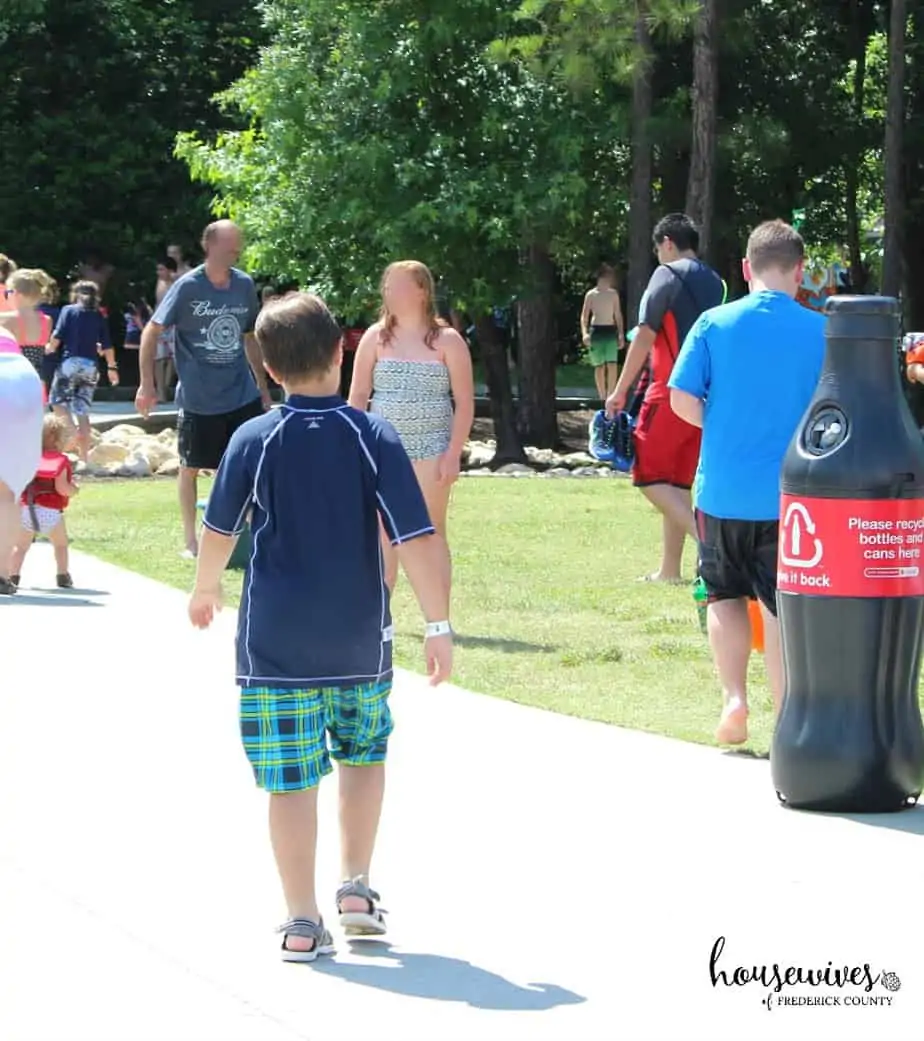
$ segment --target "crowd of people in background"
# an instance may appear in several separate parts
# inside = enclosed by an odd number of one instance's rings
[[[237,636],[242,739],[258,785],[270,792],[273,846],[291,917],[283,928],[283,959],[306,962],[333,949],[315,899],[313,854],[304,843],[316,832],[316,790],[333,757],[341,760],[345,882],[335,897],[342,923],[357,936],[385,933],[383,913],[368,879],[382,796],[392,671],[390,598],[402,563],[426,618],[425,651],[432,681],[446,679],[452,666],[448,508],[474,418],[473,360],[457,322],[440,314],[437,285],[427,266],[411,259],[391,263],[381,278],[381,316],[363,332],[343,330],[321,300],[309,294],[262,290],[237,265],[244,245],[240,229],[227,220],[210,223],[202,235],[203,264],[191,268],[176,246],[156,265],[153,307],[139,299],[126,310],[126,347],[138,353],[137,411],[145,417],[176,388],[182,554],[198,562],[189,618],[205,628],[221,605],[221,577],[237,538],[250,523],[254,535]],[[727,305],[725,282],[698,255],[699,231],[686,214],[664,216],[652,232],[658,263],[641,300],[637,327],[626,332],[613,268],[604,265],[584,301],[580,324],[608,416],[635,409],[633,482],[663,517],[661,565],[648,581],[679,583],[686,537],[697,546],[696,572],[708,595],[707,630],[723,696],[717,742],[738,745],[748,738],[748,662],[751,652],[750,601],[761,604],[768,681],[779,713],[786,681],[776,616],[780,473],[785,452],[818,382],[824,354],[824,318],[800,302],[807,260],[798,231],[782,221],[765,222],[752,231],[741,267],[750,295]],[[103,363],[113,385],[120,379],[100,289],[113,272],[97,258],[81,267],[67,303],[55,314],[57,288],[47,274],[0,259],[0,594],[16,593],[23,561],[35,537],[46,535],[54,548],[57,586],[72,588],[64,513],[78,490],[69,447],[85,462],[90,444],[89,410]],[[217,471],[201,533],[196,522],[200,472]],[[924,378],[924,348],[909,348],[909,380]],[[345,387],[343,364],[348,344],[355,354]],[[280,409],[273,409],[272,386],[285,394]]]
[[[775,624],[776,484],[782,453],[820,366],[821,322],[815,298],[806,299],[807,263],[801,237],[782,221],[761,225],[751,237],[743,266],[751,295],[723,309],[727,286],[698,255],[699,231],[686,214],[662,217],[652,232],[658,263],[641,300],[637,328],[626,332],[615,269],[605,263],[584,298],[579,327],[608,415],[631,409],[635,418],[632,481],[662,516],[661,563],[647,581],[682,583],[683,549],[688,536],[697,548],[697,572],[709,595],[708,630],[725,699],[717,736],[722,743],[738,744],[747,739],[747,599],[762,604],[767,665],[777,705],[782,695],[778,637]],[[124,354],[138,355],[137,405],[143,416],[176,393],[183,554],[192,560],[200,552],[197,526],[198,474],[217,470],[237,430],[269,408],[276,383],[264,365],[253,333],[258,316],[287,296],[268,284],[259,293],[252,279],[236,267],[243,245],[240,230],[228,220],[210,223],[202,238],[203,264],[191,268],[181,247],[170,244],[152,272],[153,306],[144,295],[125,308]],[[341,328],[340,392],[353,408],[381,416],[396,430],[413,468],[435,531],[446,542],[449,498],[474,417],[474,386],[470,349],[462,334],[465,323],[424,264],[401,260],[388,266],[381,280],[381,318],[366,328]],[[38,497],[23,503],[10,571],[0,559],[0,590],[15,587],[27,538],[48,534],[58,557],[58,585],[69,585],[63,512],[77,488],[72,470],[62,467],[62,445],[75,448],[84,463],[90,448],[89,410],[102,371],[115,386],[121,377],[100,292],[114,273],[112,266],[95,254],[75,269],[69,302],[60,308],[56,283],[41,269],[22,269],[0,255],[0,329],[41,378],[55,422],[46,426]],[[763,342],[768,352],[780,337],[795,355],[748,392],[748,373],[762,368],[750,349],[733,351],[731,344]],[[770,396],[741,426],[734,393],[714,389],[718,379],[738,387],[741,397]],[[399,559],[388,537],[381,541],[385,586],[394,590]],[[909,380],[921,379],[924,366],[910,357]],[[748,472],[731,479],[739,458],[747,459]],[[497,308],[494,323],[505,326],[506,310]],[[447,543],[445,583],[451,579]],[[742,429],[749,447],[741,451]]]

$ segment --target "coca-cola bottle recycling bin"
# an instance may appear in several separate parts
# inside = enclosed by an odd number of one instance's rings
[[[889,297],[833,297],[827,302],[826,358],[817,390],[784,459],[777,600],[788,686],[771,748],[771,775],[780,800],[795,808],[841,812],[887,812],[915,803],[924,785],[924,732],[917,693],[924,626],[924,442],[912,419],[901,388],[896,350],[900,334],[899,304]]]

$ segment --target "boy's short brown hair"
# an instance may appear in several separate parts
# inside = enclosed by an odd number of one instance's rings
[[[307,293],[291,293],[268,303],[258,316],[255,332],[265,363],[282,382],[322,376],[332,368],[343,332],[320,297]]]
[[[42,436],[42,452],[64,452],[70,439],[71,429],[67,421],[55,414],[49,414],[44,417]]]
[[[805,258],[805,243],[798,231],[783,221],[778,219],[760,224],[751,233],[748,240],[746,256],[754,273],[759,274],[771,268],[789,273]]]

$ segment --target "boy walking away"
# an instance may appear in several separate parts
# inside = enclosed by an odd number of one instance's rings
[[[748,598],[760,600],[764,622],[766,666],[777,716],[784,696],[785,680],[777,619],[777,559],[781,471],[784,455],[818,383],[824,356],[824,317],[798,304],[795,298],[803,277],[804,245],[800,234],[780,220],[758,225],[749,238],[742,272],[751,289],[749,297],[705,312],[689,332],[670,380],[672,409],[685,421],[703,429],[702,451],[695,484],[696,521],[699,541],[700,573],[708,593],[708,634],[725,702],[715,739],[722,744],[744,744],[748,735],[747,669],[751,646]]]
[[[10,581],[14,586],[19,587],[23,561],[34,540],[39,536],[46,536],[54,549],[58,589],[73,589],[73,581],[69,572],[69,545],[64,513],[70,501],[79,490],[74,480],[71,462],[63,451],[71,436],[69,425],[57,415],[46,415],[43,425],[41,461],[35,477],[25,490],[21,499],[21,513],[22,533],[14,546],[10,566]]]
[[[600,268],[596,287],[586,292],[581,317],[582,342],[589,352],[589,359],[594,369],[596,388],[602,401],[614,390],[625,352],[625,338],[619,294],[616,285],[616,272],[612,266],[605,264]]]
[[[268,374],[285,388],[287,400],[281,408],[246,422],[232,435],[207,506],[189,615],[194,626],[206,628],[221,605],[221,576],[248,515],[252,515],[253,549],[244,584],[237,635],[237,679],[241,689],[241,736],[258,785],[270,793],[270,837],[290,917],[283,927],[282,960],[304,962],[335,951],[314,892],[318,784],[339,763],[342,879],[335,901],[347,936],[379,936],[386,931],[378,895],[368,883],[384,788],[384,763],[392,722],[388,702],[392,681],[392,623],[379,546],[379,518],[394,545],[426,619],[425,655],[432,685],[447,679],[452,667],[452,641],[448,615],[448,553],[445,542],[435,534],[413,468],[393,428],[381,418],[350,408],[338,395],[342,349],[341,331],[321,300],[309,294],[293,294],[270,303],[260,314],[255,331]]]

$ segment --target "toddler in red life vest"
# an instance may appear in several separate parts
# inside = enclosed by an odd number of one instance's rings
[[[79,490],[74,481],[72,464],[63,450],[71,438],[71,430],[66,421],[55,415],[47,415],[44,420],[42,454],[38,472],[22,494],[21,505],[22,533],[13,550],[10,571],[11,582],[18,586],[23,561],[34,540],[40,535],[46,536],[52,545],[55,555],[58,589],[73,589],[73,582],[69,572],[69,543],[63,514],[71,499]]]

